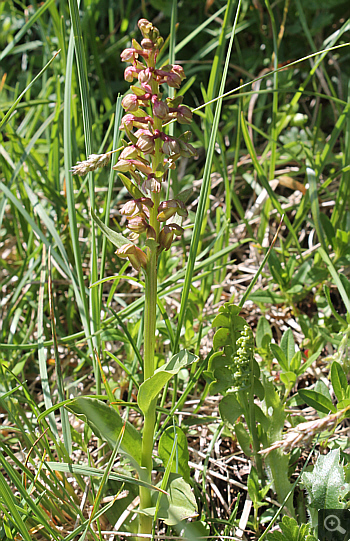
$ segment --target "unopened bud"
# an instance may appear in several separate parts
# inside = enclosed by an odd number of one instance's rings
[[[148,227],[149,227],[145,219],[141,216],[135,216],[137,217],[132,217],[129,219],[128,217],[128,222],[127,226],[129,230],[139,234],[144,232],[147,231]]]
[[[141,70],[138,75],[138,80],[140,84],[148,84],[150,81],[152,77],[152,71],[148,68]]]
[[[133,145],[128,145],[130,146],[125,147],[121,153],[119,157],[119,160],[124,160],[137,158],[139,155],[138,149]]]
[[[138,26],[144,38],[148,38],[148,36],[153,26],[151,22],[150,22],[146,19],[143,18],[138,21]]]
[[[137,52],[132,48],[125,48],[127,49],[123,50],[120,56],[122,61],[125,62],[133,62],[135,58],[135,55],[137,59]]]
[[[165,225],[161,231],[159,236],[159,240],[160,248],[165,250],[169,250],[173,241],[173,239],[174,235],[178,236],[182,235],[184,231],[182,227],[181,227],[176,224],[168,224],[170,225]]]
[[[138,105],[138,97],[133,94],[127,94],[122,100],[121,106],[128,112],[133,112],[137,110],[139,106]]]
[[[124,159],[119,159],[117,163],[113,166],[113,169],[120,172],[128,172],[131,170],[132,166],[132,165],[131,161]]]
[[[138,72],[136,70],[133,66],[128,66],[124,71],[124,79],[128,82],[132,82],[134,78],[135,78],[138,76]]]
[[[172,71],[178,75],[181,79],[181,81],[185,79],[186,77],[183,69],[182,66],[178,65],[173,65],[172,67]]]
[[[181,124],[188,124],[192,122],[192,114],[191,110],[187,107],[182,105],[177,108],[177,121]]]
[[[144,154],[150,154],[154,151],[155,145],[153,136],[145,133],[142,133],[138,138],[137,144],[137,148],[141,150]]]
[[[164,138],[164,142],[162,146],[162,149],[163,153],[168,155],[177,154],[180,152],[180,147],[178,142],[176,138],[173,138],[169,136],[165,136]]]
[[[168,115],[169,113],[169,109],[166,103],[160,100],[156,99],[153,103],[153,115],[161,119],[165,119]]]
[[[158,210],[157,220],[161,222],[162,222],[166,221],[177,213],[178,208],[178,204],[176,200],[167,200],[169,201],[164,201],[159,205]]]
[[[147,264],[147,257],[145,253],[139,248],[133,244],[125,244],[115,252],[119,257],[124,259],[128,258],[131,264],[135,269],[135,270],[139,271],[141,267],[145,268]]]
[[[150,50],[154,48],[154,44],[152,40],[147,38],[146,38],[141,41],[141,46],[145,49]]]

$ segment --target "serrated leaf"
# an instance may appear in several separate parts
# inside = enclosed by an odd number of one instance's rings
[[[113,450],[117,443],[121,433],[125,425],[125,429],[121,444],[122,451],[133,459],[139,464],[141,464],[141,452],[142,448],[141,435],[131,423],[124,421],[116,410],[96,398],[78,397],[71,402],[65,407],[70,411],[79,417],[84,417],[94,434],[98,437],[106,440]]]
[[[350,484],[345,482],[345,476],[343,466],[339,464],[340,458],[340,449],[330,451],[327,455],[319,456],[312,472],[304,472],[302,476],[302,481],[307,491],[310,501],[310,507],[317,509],[344,509],[347,503],[340,501],[350,489]]]
[[[183,368],[184,368],[192,364],[198,357],[184,350],[176,354],[167,363],[156,370],[152,377],[149,378],[143,382],[139,389],[138,396],[138,404],[144,414],[146,414],[152,402],[158,395],[168,381]]]
[[[336,409],[332,402],[326,397],[322,394],[318,392],[313,390],[302,389],[298,391],[299,395],[306,404],[312,407],[317,411],[328,414],[329,412],[336,413]]]
[[[132,244],[132,242],[128,239],[122,235],[114,231],[104,224],[91,208],[91,215],[94,221],[98,226],[110,242],[118,248],[120,248],[126,244]]]
[[[170,473],[180,474],[189,484],[190,480],[189,455],[187,438],[181,427],[168,427],[163,433],[160,439],[158,447],[158,453],[162,461],[165,468],[167,467],[173,448],[175,437],[177,434],[176,448],[175,455],[170,468]]]
[[[118,175],[122,182],[124,186],[130,194],[134,199],[138,199],[144,197],[143,193],[128,177],[122,173],[118,172]]]

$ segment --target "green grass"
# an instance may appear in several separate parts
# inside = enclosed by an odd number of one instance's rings
[[[191,470],[192,487],[200,513],[193,526],[187,526],[186,537],[193,540],[203,535],[235,535],[247,493],[217,480],[217,493],[212,487],[213,450],[220,449],[223,464],[233,449],[242,460],[244,443],[221,421],[217,402],[210,397],[208,363],[213,347],[212,322],[223,302],[233,300],[256,333],[262,315],[270,322],[277,345],[285,329],[292,328],[301,351],[318,352],[317,366],[326,382],[332,361],[337,360],[348,375],[350,228],[349,189],[350,122],[349,99],[350,11],[346,2],[281,2],[219,1],[206,5],[198,0],[192,3],[91,0],[79,3],[75,0],[25,3],[6,1],[0,3],[0,164],[1,297],[0,382],[0,539],[76,539],[108,539],[106,531],[119,521],[121,531],[133,532],[133,513],[123,513],[136,497],[138,480],[129,465],[117,453],[119,446],[110,451],[82,420],[69,415],[62,403],[76,395],[98,396],[113,404],[140,430],[142,423],[135,396],[141,381],[144,287],[136,273],[114,254],[114,248],[91,221],[91,208],[105,224],[121,233],[119,209],[129,196],[113,170],[116,153],[108,166],[84,177],[72,176],[71,167],[92,153],[103,153],[120,147],[121,98],[128,89],[119,55],[138,35],[137,20],[143,16],[153,20],[166,40],[159,63],[179,62],[185,69],[184,103],[194,109],[191,141],[199,153],[198,160],[183,160],[170,177],[169,198],[187,189],[189,214],[183,238],[161,256],[159,268],[156,359],[159,365],[183,348],[199,356],[199,360],[166,386],[159,404],[156,443],[166,427],[180,423],[192,447],[197,447],[202,428],[211,420],[196,474]],[[300,408],[299,422],[310,419],[297,392],[300,386],[321,389],[315,373],[304,372],[288,392],[284,408]],[[261,344],[258,348],[260,371],[273,379],[277,394],[283,397],[289,386],[279,380],[280,367]],[[277,513],[273,486],[258,514],[259,526]],[[347,440],[323,435],[317,443],[324,453],[347,446]],[[267,196],[254,217],[247,217],[247,211],[264,190]],[[178,535],[177,528],[158,523],[154,534]],[[307,502],[295,515],[300,524],[306,521]],[[179,136],[183,127],[170,124],[169,133]],[[290,465],[299,460],[299,472],[306,460],[292,455]],[[248,533],[248,539],[259,539],[262,529]],[[296,191],[294,180],[305,186],[305,193]]]

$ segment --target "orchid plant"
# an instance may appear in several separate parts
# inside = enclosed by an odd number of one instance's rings
[[[139,474],[144,483],[151,483],[157,398],[160,391],[170,377],[196,358],[192,355],[181,351],[156,372],[162,376],[155,379],[155,352],[158,258],[163,250],[169,250],[175,238],[183,235],[182,221],[188,214],[182,196],[162,201],[163,185],[170,175],[168,171],[176,168],[176,161],[181,157],[196,157],[196,151],[189,141],[191,133],[187,130],[178,138],[168,135],[166,126],[174,120],[182,124],[191,124],[192,111],[182,103],[182,96],[164,98],[160,88],[166,85],[177,90],[186,76],[181,65],[165,65],[157,68],[157,58],[163,42],[158,29],[146,19],[142,19],[137,23],[143,38],[140,44],[133,38],[131,47],[125,49],[121,55],[122,61],[131,64],[125,69],[124,77],[127,82],[134,83],[122,101],[125,112],[119,129],[124,131],[129,141],[123,141],[123,148],[114,167],[124,185],[133,198],[123,205],[121,213],[125,220],[128,231],[128,237],[113,232],[92,213],[95,221],[106,235],[118,248],[116,254],[121,258],[127,258],[136,271],[142,270],[145,278],[143,374],[144,382],[139,388],[138,403],[144,415]],[[152,498],[150,489],[140,485],[140,512],[139,533],[150,533],[152,529]],[[78,163],[73,169],[73,173],[81,175],[108,164],[114,151],[101,155],[91,155],[86,161]]]

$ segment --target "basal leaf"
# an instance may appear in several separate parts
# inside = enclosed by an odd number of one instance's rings
[[[304,472],[302,476],[302,481],[307,491],[310,502],[310,507],[317,509],[344,509],[347,504],[341,500],[346,495],[350,488],[349,484],[345,482],[344,468],[340,463],[340,450],[336,449],[331,451],[326,455],[319,456],[312,472]]]
[[[83,416],[95,435],[107,441],[112,449],[115,447],[122,431],[125,425],[125,429],[121,444],[121,449],[139,464],[141,464],[141,435],[131,423],[124,421],[117,411],[103,402],[95,398],[79,397],[71,402],[66,406],[68,410],[78,416]]]
[[[158,395],[168,381],[183,368],[184,368],[190,365],[199,357],[197,357],[184,350],[172,357],[170,361],[156,370],[153,376],[144,381],[140,387],[138,395],[138,404],[145,415],[149,408],[151,403]]]
[[[181,478],[176,478],[172,480],[168,489],[169,494],[168,499],[169,503],[168,514],[168,518],[164,521],[168,525],[174,525],[186,519],[196,517],[198,513],[196,500],[192,492],[190,485]]]
[[[177,438],[175,455],[170,470],[172,473],[179,474],[188,482],[190,481],[190,469],[188,464],[189,460],[188,442],[185,434],[180,427],[175,427],[169,426],[163,433],[159,441],[158,452],[165,468],[167,467],[172,451],[176,433]]]

